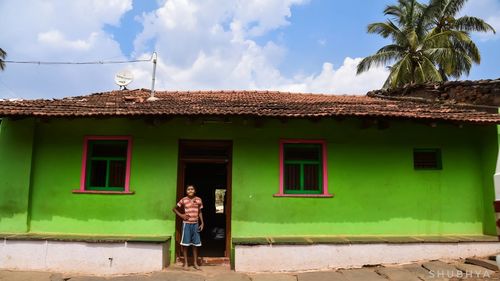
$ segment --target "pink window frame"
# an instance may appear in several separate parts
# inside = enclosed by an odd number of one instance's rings
[[[327,144],[325,140],[296,139],[281,139],[279,142],[279,163],[280,161],[279,170],[279,193],[273,195],[276,197],[333,197],[333,195],[328,192],[328,186],[327,163]],[[322,159],[323,191],[321,194],[286,194],[284,188],[284,145],[289,143],[296,144],[322,144]]]
[[[82,165],[81,169],[80,188],[76,190],[73,190],[73,193],[89,193],[112,194],[133,194],[134,192],[130,191],[130,169],[131,165],[132,143],[132,136],[85,136],[84,139],[83,144]],[[125,187],[124,191],[110,191],[88,190],[85,189],[86,184],[86,180],[88,149],[88,142],[95,140],[127,140],[127,155],[126,168],[125,183]]]

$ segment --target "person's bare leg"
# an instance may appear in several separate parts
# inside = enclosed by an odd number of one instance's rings
[[[193,252],[194,262],[193,262],[195,270],[196,269],[201,269],[198,266],[198,248],[195,246],[193,246]]]
[[[184,262],[183,268],[186,269],[188,268],[188,247],[184,246],[182,246],[183,250]]]

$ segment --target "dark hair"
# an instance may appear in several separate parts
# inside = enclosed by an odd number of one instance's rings
[[[193,184],[189,184],[187,185],[186,186],[186,191],[187,189],[187,188],[192,187],[193,187],[193,188],[196,192],[196,188]]]

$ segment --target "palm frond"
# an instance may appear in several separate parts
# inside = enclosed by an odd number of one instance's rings
[[[442,14],[443,16],[454,17],[463,7],[467,1],[468,0],[441,0],[444,1],[446,3],[443,9]]]
[[[419,42],[419,39],[417,33],[416,34],[415,30],[410,30],[412,31],[408,32],[407,37],[408,45],[409,45],[411,49],[416,49]]]
[[[422,5],[422,12],[417,22],[416,31],[420,38],[421,37],[425,35],[425,33],[432,29],[433,21],[434,18],[436,18],[440,11],[440,0],[431,0],[429,4],[427,5]]]
[[[476,44],[469,38],[469,40],[457,40],[454,38],[451,39],[451,44],[452,48],[456,50],[460,50],[462,52],[466,55],[470,57],[473,62],[479,64],[481,61],[481,57],[480,52]]]
[[[405,48],[397,44],[389,44],[391,45],[387,45],[379,49],[376,53],[391,52],[396,52],[401,53],[405,52]]]
[[[396,51],[383,51],[379,50],[376,54],[366,57],[357,65],[357,74],[358,74],[362,73],[368,70],[373,66],[376,66],[385,65],[392,61],[397,59],[400,57],[400,53]]]
[[[495,29],[489,24],[480,18],[467,16],[464,16],[457,19],[456,19],[455,23],[455,27],[457,30],[466,31],[471,32],[469,31],[482,32],[487,32],[491,31],[494,33],[496,33]]]
[[[451,36],[450,32],[436,32],[433,30],[427,34],[421,39],[422,49],[436,48],[441,47],[449,47],[451,46],[450,37]]]
[[[421,82],[438,82],[443,80],[438,70],[435,65],[430,59],[425,56],[423,56],[423,60],[421,64],[422,71],[425,73],[425,77],[423,81]]]
[[[4,70],[5,68],[5,64],[4,60],[7,55],[7,52],[5,51],[1,48],[0,49],[0,70]]]
[[[448,76],[459,77],[463,75],[463,74],[468,75],[472,66],[473,61],[471,57],[467,55],[464,51],[459,48],[457,48],[453,47],[447,48],[435,48],[429,49],[424,52],[424,55],[437,64],[441,75],[443,79],[447,79]]]
[[[451,47],[453,41],[460,42],[464,44],[469,44],[473,41],[466,32],[453,30],[446,30],[448,31],[436,32],[432,31],[423,38],[422,41],[423,48],[447,47]]]
[[[384,10],[384,14],[390,16],[400,25],[403,23],[403,16],[404,12],[401,6],[393,5],[388,5]]]
[[[394,81],[392,81],[392,87],[403,86],[407,84],[411,84],[414,83],[414,70],[412,66],[411,56],[407,56],[407,57],[402,59],[400,65],[397,70],[396,76]]]
[[[380,35],[385,38],[386,38],[390,36],[396,37],[401,35],[401,30],[390,20],[386,21],[388,22],[380,22],[369,24],[367,30],[368,33],[375,33]]]
[[[405,55],[401,60],[396,63],[390,68],[390,72],[389,76],[385,82],[383,88],[392,88],[405,85],[406,84],[412,83],[413,79],[412,69],[411,64],[411,55]]]
[[[463,75],[469,75],[470,71],[472,67],[472,59],[468,56],[465,54],[458,52],[454,52],[451,61],[452,67],[448,69],[446,69],[446,75],[457,78],[461,77]]]

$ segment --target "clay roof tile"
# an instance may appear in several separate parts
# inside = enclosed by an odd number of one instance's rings
[[[151,91],[145,89],[113,91],[82,96],[50,100],[36,100],[0,101],[0,116],[31,116],[60,117],[133,116],[145,115],[152,116],[210,115],[240,115],[262,117],[290,117],[297,118],[339,116],[359,116],[393,118],[427,119],[489,124],[500,124],[500,116],[494,111],[475,106],[418,100],[402,100],[394,98],[384,98],[377,95],[365,96],[332,95],[318,94],[303,94],[284,92],[266,91],[156,91],[155,96],[159,99],[155,101],[147,101]]]

